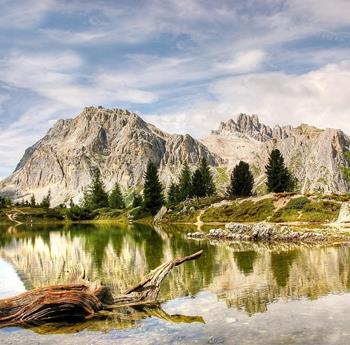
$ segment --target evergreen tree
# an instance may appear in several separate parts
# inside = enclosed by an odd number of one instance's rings
[[[30,205],[31,207],[35,207],[36,206],[36,202],[34,194],[32,194],[30,201]]]
[[[215,185],[213,179],[207,160],[204,157],[201,161],[200,166],[195,172],[193,175],[192,180],[192,193],[194,197],[201,197],[210,196],[214,194],[215,194],[216,190],[215,189]]]
[[[89,220],[93,218],[93,213],[88,209],[84,207],[80,207],[79,205],[75,205],[72,199],[71,198],[69,205],[69,209],[68,207],[65,211],[67,218],[74,221]]]
[[[253,175],[250,171],[248,163],[241,161],[236,165],[231,174],[230,180],[230,184],[227,190],[227,195],[231,197],[246,197],[252,195],[252,192],[254,181]]]
[[[98,169],[95,172],[92,182],[84,193],[83,202],[83,207],[88,209],[93,210],[100,208],[108,207],[108,194],[106,193],[104,184],[101,179],[100,172]]]
[[[47,208],[51,207],[50,206],[51,200],[51,191],[49,190],[47,195],[44,197],[43,198],[41,204],[40,202],[40,207]]]
[[[181,172],[179,180],[179,201],[183,201],[191,197],[192,195],[192,176],[191,171],[187,163],[188,162],[185,162],[181,171]]]
[[[135,208],[141,206],[142,206],[143,202],[142,196],[138,194],[133,193],[135,194],[133,194],[133,198],[132,207]]]
[[[206,192],[205,189],[204,180],[200,169],[198,169],[194,172],[192,180],[192,192],[194,197],[204,197]]]
[[[163,194],[163,188],[159,180],[158,173],[156,166],[152,162],[148,162],[147,168],[144,179],[145,177],[143,196],[144,207],[151,212],[152,215],[155,215],[162,206],[164,201]]]
[[[117,209],[121,209],[125,208],[124,198],[123,197],[120,187],[118,183],[116,183],[114,187],[109,196],[109,206],[112,208]]]
[[[168,191],[168,195],[167,202],[169,206],[173,206],[177,204],[180,200],[180,189],[179,185],[173,182],[172,182],[170,186]]]
[[[271,152],[268,163],[265,168],[267,177],[267,187],[269,192],[279,193],[291,190],[293,184],[293,180],[291,175],[285,165],[283,156],[278,149],[275,149]]]
[[[215,185],[213,179],[207,160],[204,158],[202,158],[199,170],[200,170],[202,177],[204,192],[204,196],[210,196],[216,193]]]

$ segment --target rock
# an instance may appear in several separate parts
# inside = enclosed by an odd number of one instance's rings
[[[263,223],[250,224],[230,223],[225,225],[225,229],[211,229],[208,233],[198,232],[186,234],[190,238],[226,239],[236,241],[260,241],[267,242],[282,241],[289,242],[287,241],[300,242],[318,242],[327,241],[333,237],[322,234],[313,232],[295,232],[292,228],[285,226],[278,226],[280,225],[261,222]],[[341,235],[333,238],[341,239]],[[344,236],[343,240],[349,241]]]
[[[169,210],[164,206],[162,206],[160,210],[158,212],[154,217],[154,223],[158,223],[162,221],[162,219],[167,212]]]
[[[303,193],[321,192],[326,194],[335,193],[345,193],[350,190],[341,170],[341,166],[349,166],[343,154],[350,148],[350,137],[338,129],[320,129],[303,124],[295,128],[288,126],[276,126],[272,128],[261,123],[256,115],[240,114],[236,120],[229,120],[220,124],[218,130],[214,131],[202,141],[211,152],[215,153],[227,161],[228,168],[231,169],[241,160],[248,162],[256,168],[255,179],[258,185],[265,184],[264,168],[267,162],[269,153],[275,148],[281,150],[286,162],[301,185]],[[232,147],[238,148],[234,151]]]
[[[159,167],[160,179],[166,188],[179,176],[183,162],[187,161],[193,170],[199,163],[201,158],[206,157],[215,174],[215,166],[224,166],[229,172],[241,159],[255,166],[256,188],[265,183],[265,167],[269,154],[274,147],[281,150],[286,162],[301,185],[303,193],[310,192],[337,193],[350,191],[341,170],[341,166],[349,166],[344,154],[350,146],[350,137],[340,130],[332,129],[321,130],[307,125],[301,125],[295,128],[288,126],[276,126],[272,128],[260,122],[257,115],[240,114],[237,119],[221,123],[219,129],[200,142],[189,135],[169,134],[146,122],[136,114],[123,109],[110,109],[87,107],[75,119],[59,120],[42,139],[26,150],[14,173],[0,182],[0,194],[9,196],[18,201],[30,199],[33,193],[38,201],[51,190],[53,206],[73,200],[77,202],[82,198],[82,191],[91,181],[94,169],[99,168],[104,182],[109,192],[117,181],[124,191],[142,184],[145,170],[149,159]],[[347,219],[345,205],[340,217]]]
[[[221,336],[211,336],[208,341],[208,344],[223,344],[225,341],[225,339]]]
[[[29,199],[33,193],[38,201],[51,190],[53,206],[66,202],[72,198],[76,203],[82,198],[82,189],[90,183],[92,178],[94,169],[99,168],[107,190],[111,190],[117,181],[124,191],[143,183],[143,177],[148,161],[152,161],[160,168],[160,177],[165,187],[178,176],[185,160],[193,167],[198,165],[202,157],[206,158],[210,165],[214,166],[224,163],[222,159],[216,155],[209,152],[205,145],[196,140],[189,135],[172,135],[162,131],[141,119],[137,114],[120,109],[107,109],[92,107],[88,107],[74,119],[60,120],[49,130],[45,137],[26,150],[14,173],[0,182],[0,193],[16,199]]]

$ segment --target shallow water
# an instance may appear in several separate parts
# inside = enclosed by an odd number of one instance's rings
[[[350,333],[350,251],[348,245],[328,246],[319,246],[244,244],[221,244],[204,241],[186,240],[185,233],[194,230],[187,227],[152,228],[145,226],[136,226],[74,225],[67,227],[0,228],[0,297],[8,296],[30,289],[51,284],[75,281],[84,271],[90,280],[101,279],[117,294],[136,283],[149,271],[164,261],[174,257],[190,254],[203,247],[204,253],[200,259],[186,263],[173,271],[163,284],[160,297],[163,310],[141,310],[112,316],[102,320],[94,320],[76,325],[50,325],[32,329],[9,328],[0,330],[0,344],[125,344],[348,344]]]

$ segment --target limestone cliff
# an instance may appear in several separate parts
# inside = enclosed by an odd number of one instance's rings
[[[190,165],[197,165],[201,157],[205,157],[213,167],[224,162],[218,156],[209,152],[207,148],[189,135],[170,135],[147,123],[137,115],[126,110],[88,107],[74,119],[60,120],[48,131],[47,135],[27,150],[13,174],[0,182],[0,189],[3,193],[18,199],[27,198],[33,193],[38,201],[51,189],[54,205],[68,201],[71,197],[77,202],[81,196],[83,188],[90,183],[94,169],[98,167],[109,191],[117,180],[125,190],[141,184],[145,168],[149,160],[153,161],[160,169],[161,180],[166,184],[179,172],[182,162],[188,161]]]
[[[108,191],[118,180],[124,191],[134,187],[141,187],[144,172],[149,159],[159,167],[161,180],[166,186],[179,175],[182,164],[186,161],[194,168],[202,157],[206,157],[213,170],[218,183],[223,188],[234,165],[243,160],[249,162],[256,179],[256,190],[262,193],[265,179],[264,170],[270,151],[274,148],[281,149],[287,164],[299,181],[299,189],[303,192],[346,192],[350,189],[341,171],[341,166],[350,166],[343,153],[350,149],[350,137],[340,130],[332,129],[321,130],[307,125],[297,127],[281,126],[270,127],[261,123],[256,115],[240,114],[236,119],[221,123],[218,130],[213,131],[207,138],[199,141],[188,135],[169,134],[146,122],[136,114],[126,110],[89,107],[73,119],[60,120],[48,131],[47,135],[25,151],[24,155],[13,174],[0,182],[0,193],[18,200],[29,199],[32,193],[39,201],[50,189],[53,197],[52,204],[56,205],[67,201],[72,198],[77,202],[81,197],[83,189],[90,183],[94,169],[98,166]]]
[[[350,148],[350,137],[338,129],[320,129],[303,124],[295,128],[288,126],[281,127],[277,125],[273,128],[260,123],[256,115],[249,116],[241,113],[236,121],[232,120],[221,124],[218,130],[213,132],[202,141],[209,149],[227,161],[230,169],[241,160],[249,162],[255,175],[257,187],[262,186],[265,180],[264,171],[271,149],[278,148],[284,156],[286,164],[297,178],[299,183],[300,192],[343,193],[349,190],[348,184],[341,171],[341,167],[350,165],[343,154]]]

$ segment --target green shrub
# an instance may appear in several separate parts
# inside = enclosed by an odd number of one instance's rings
[[[287,209],[292,209],[299,210],[303,209],[306,205],[310,203],[310,200],[306,197],[298,197],[300,198],[295,198],[290,200],[286,206]]]
[[[264,199],[256,202],[250,200],[244,201],[240,203],[234,202],[231,204],[218,207],[213,207],[206,210],[201,219],[205,222],[257,222],[265,220],[272,215],[274,208],[273,204],[272,199]]]
[[[133,218],[131,219],[136,220],[144,218],[149,216],[152,214],[147,210],[146,210],[141,206],[134,208],[128,212],[130,218]]]
[[[66,214],[67,218],[73,221],[91,220],[92,219],[94,218],[94,214],[87,208],[78,206],[79,205],[72,205],[71,207],[66,209]]]
[[[271,220],[275,222],[294,222],[298,221],[307,222],[328,222],[333,220],[337,218],[339,213],[340,208],[340,204],[338,202],[326,200],[316,201],[318,200],[310,200],[305,197],[301,197],[294,199],[290,200],[288,204],[283,208],[279,209],[273,216]]]

